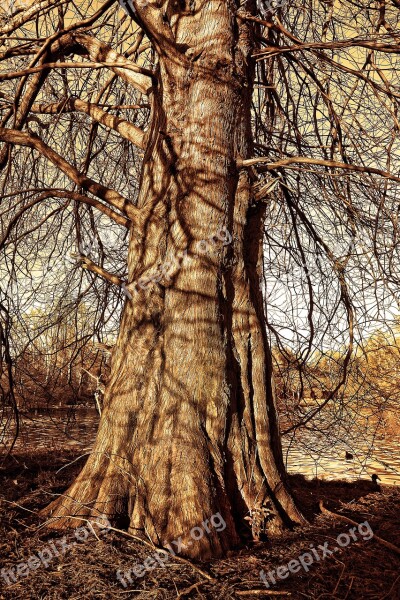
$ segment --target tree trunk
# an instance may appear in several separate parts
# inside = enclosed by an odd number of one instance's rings
[[[65,495],[50,506],[47,512],[59,517],[102,513],[136,535],[149,536],[158,546],[179,538],[190,543],[189,531],[219,511],[228,526],[221,532],[211,529],[201,540],[187,544],[186,555],[199,558],[218,556],[239,543],[244,534],[247,514],[258,507],[268,507],[272,512],[266,526],[272,533],[291,523],[305,522],[286,488],[274,394],[270,351],[266,337],[260,281],[264,208],[253,205],[251,173],[236,166],[237,159],[252,157],[251,104],[253,75],[252,54],[252,27],[241,21],[235,23],[227,3],[206,2],[200,19],[190,15],[174,27],[180,53],[166,49],[160,52],[159,83],[153,97],[153,115],[144,162],[139,203],[144,218],[140,229],[132,228],[128,263],[130,281],[143,284],[128,286],[133,298],[126,302],[94,450],[78,478]],[[159,281],[144,283],[157,270],[165,273]],[[253,514],[253,529],[257,529],[256,510]]]

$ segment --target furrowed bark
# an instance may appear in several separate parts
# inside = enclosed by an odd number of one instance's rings
[[[270,509],[271,517],[265,527],[273,534],[290,524],[305,522],[286,486],[275,401],[270,351],[266,336],[260,283],[261,279],[263,204],[253,207],[252,182],[248,168],[237,168],[238,157],[252,157],[250,108],[253,76],[251,56],[253,49],[252,24],[234,22],[228,3],[210,2],[203,4],[200,19],[188,14],[173,25],[178,49],[186,49],[177,62],[174,51],[160,55],[159,86],[154,95],[153,119],[146,149],[138,209],[148,216],[143,229],[132,229],[128,259],[129,281],[135,283],[164,266],[164,275],[136,291],[124,309],[119,338],[113,354],[111,378],[107,390],[96,443],[87,464],[66,495],[51,505],[46,513],[60,519],[56,526],[64,525],[68,516],[104,513],[136,535],[149,537],[161,546],[182,536],[186,555],[197,558],[217,557],[239,543],[245,532],[245,516],[255,509]],[[222,532],[201,525],[219,511],[227,526]],[[195,543],[190,536],[191,527],[203,526],[204,536]]]

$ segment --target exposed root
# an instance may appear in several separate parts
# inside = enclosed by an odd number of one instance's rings
[[[322,512],[342,521],[353,525],[358,527],[359,523],[356,522],[349,518],[334,512],[324,507],[322,499],[319,504],[321,511]],[[373,538],[380,544],[391,550],[400,556],[400,548],[378,536],[374,532]]]
[[[205,581],[198,582],[185,589],[181,592],[178,594],[177,598],[178,600],[188,595],[191,591],[196,590],[198,591],[198,588],[203,585],[210,582],[207,580],[203,580]]]

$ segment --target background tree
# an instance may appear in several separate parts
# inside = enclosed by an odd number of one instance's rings
[[[34,4],[2,19],[1,81],[2,251],[4,260],[4,303],[20,319],[26,306],[46,304],[50,323],[83,302],[90,307],[93,330],[80,343],[112,337],[118,326],[122,300],[123,311],[96,442],[89,460],[72,487],[48,509],[60,527],[72,516],[104,513],[134,533],[160,543],[181,536],[185,542],[191,528],[220,510],[228,525],[223,533],[212,532],[186,553],[202,557],[218,555],[240,541],[245,515],[263,505],[272,512],[265,529],[274,533],[286,525],[305,522],[286,485],[279,432],[268,330],[273,343],[298,372],[299,398],[305,393],[304,376],[312,378],[317,371],[304,368],[318,349],[335,348],[335,368],[318,405],[305,412],[289,431],[304,427],[342,392],[357,344],[370,319],[387,318],[398,283],[398,119],[398,7],[393,3],[310,2],[278,8],[230,1],[133,2],[132,19],[112,0],[104,3],[59,1]]]

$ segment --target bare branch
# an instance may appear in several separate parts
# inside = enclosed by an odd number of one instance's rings
[[[12,230],[18,222],[22,215],[35,206],[47,199],[54,198],[61,198],[70,199],[87,205],[92,206],[110,218],[118,224],[128,228],[131,224],[130,220],[115,212],[108,206],[93,198],[88,197],[73,191],[65,190],[49,189],[42,193],[36,198],[21,208],[13,217],[8,224],[2,239],[0,242],[0,249],[3,247],[9,236]]]
[[[116,191],[102,185],[83,175],[74,167],[48,146],[36,135],[24,133],[16,130],[0,128],[0,140],[8,143],[21,145],[35,149],[48,159],[71,179],[75,183],[122,212],[126,216],[132,220],[137,218],[139,212],[129,201]]]
[[[304,157],[292,157],[278,160],[278,161],[271,162],[271,158],[267,157],[258,157],[256,158],[243,160],[238,158],[237,165],[239,168],[244,167],[250,167],[261,163],[262,164],[267,163],[263,169],[272,170],[279,168],[291,167],[291,165],[301,164],[322,166],[332,168],[336,168],[367,174],[375,174],[387,179],[398,182],[400,182],[400,178],[387,171],[370,167],[356,165],[344,163],[338,161]]]
[[[86,256],[81,255],[80,259],[82,264],[82,268],[86,269],[90,271],[108,281],[113,284],[121,287],[124,283],[124,281],[116,275],[110,273],[101,267],[97,265],[91,260]]]
[[[76,32],[73,36],[73,40],[84,48],[93,62],[101,63],[110,67],[112,71],[140,92],[147,95],[151,92],[153,86],[152,73],[119,54],[108,45],[89,35]]]
[[[71,98],[52,104],[40,104],[32,106],[32,112],[44,114],[58,114],[64,112],[68,112],[75,111],[84,113],[88,115],[97,122],[105,126],[118,132],[121,136],[130,141],[141,149],[145,149],[145,141],[144,143],[145,134],[140,128],[125,120],[108,113],[101,109],[98,105],[81,100],[77,98]]]
[[[46,70],[55,69],[91,69],[91,70],[103,68],[119,67],[120,63],[80,62],[52,62],[48,63],[44,63],[35,67],[28,68],[17,71],[4,73],[0,74],[0,81],[5,81],[23,77]],[[134,71],[136,73],[140,72],[149,74],[145,69],[141,69],[135,65],[126,62],[125,69]]]
[[[10,19],[8,23],[1,24],[0,35],[6,35],[14,31],[29,22],[41,13],[42,13],[49,9],[52,9],[56,6],[60,6],[67,3],[70,0],[59,0],[55,2],[52,0],[44,0],[40,2],[36,2],[31,6],[25,10],[19,13],[11,19]]]
[[[299,44],[291,46],[270,46],[266,49],[259,50],[255,54],[256,58],[266,57],[270,58],[275,55],[295,52],[305,50],[336,50],[348,48],[360,47],[375,50],[380,52],[400,54],[400,46],[396,44],[387,44],[383,42],[355,38],[346,40],[339,40],[332,42],[313,42]]]

